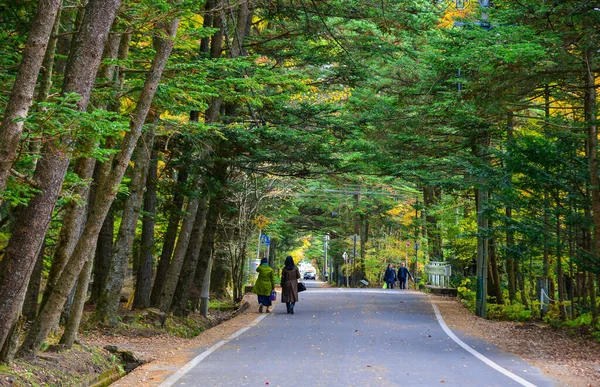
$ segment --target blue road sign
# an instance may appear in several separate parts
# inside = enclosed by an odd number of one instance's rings
[[[266,246],[269,246],[270,244],[270,238],[265,234],[261,234],[260,239],[262,244]]]

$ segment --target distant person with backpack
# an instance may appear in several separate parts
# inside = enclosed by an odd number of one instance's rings
[[[406,289],[406,283],[409,276],[411,280],[414,281],[414,279],[412,275],[408,269],[406,268],[404,263],[401,263],[398,269],[397,274],[400,289]]]
[[[392,264],[388,264],[388,266],[385,272],[384,279],[388,289],[393,289],[394,284],[396,280],[396,273],[393,267],[392,268]]]

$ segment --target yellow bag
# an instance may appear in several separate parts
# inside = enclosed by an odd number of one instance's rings
[[[387,289],[387,282],[385,282],[383,286],[383,289]]]

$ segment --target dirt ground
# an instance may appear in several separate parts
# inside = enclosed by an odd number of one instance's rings
[[[429,295],[430,300],[437,305],[447,325],[453,330],[458,330],[469,336],[484,339],[510,353],[517,355],[541,370],[549,377],[557,381],[563,386],[600,386],[600,344],[569,334],[564,330],[551,328],[543,324],[533,323],[521,323],[501,321],[491,321],[480,318],[474,315],[456,298]]]

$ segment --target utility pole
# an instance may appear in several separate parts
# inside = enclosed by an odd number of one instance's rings
[[[330,239],[329,234],[325,234],[323,238],[324,242],[324,257],[323,272],[323,276],[326,277],[327,281],[329,280],[329,278],[327,270],[328,265],[327,258],[327,252],[329,240]]]
[[[349,287],[348,278],[348,266],[347,262],[348,256],[347,252],[344,252],[343,254],[343,258],[346,265],[346,285],[347,289]]]
[[[415,284],[418,291],[418,282],[420,277],[418,275],[418,253],[420,246],[419,242],[417,241],[415,241],[415,246],[414,244],[415,252]]]

